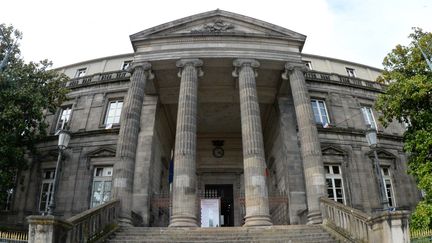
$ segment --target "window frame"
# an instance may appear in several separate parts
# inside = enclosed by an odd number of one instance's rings
[[[99,129],[104,129],[117,128],[120,126],[121,120],[121,113],[120,116],[120,120],[118,124],[113,124],[112,126],[108,127],[107,128],[106,120],[109,110],[109,108],[110,102],[118,100],[123,102],[122,109],[122,113],[124,108],[125,102],[125,98],[124,98],[126,94],[125,92],[113,92],[111,93],[106,93],[104,96],[103,100],[103,104],[101,107],[102,110],[100,114],[99,123]]]
[[[106,127],[110,126],[108,125],[115,126],[119,126],[121,121],[121,114],[123,110],[124,104],[124,100],[119,98],[117,99],[109,99],[107,103],[106,110],[105,108],[105,113],[103,125]],[[118,122],[108,123],[108,119],[109,117],[111,104],[116,103],[117,103],[116,111],[118,108],[118,103],[122,102],[120,103],[122,103],[121,110],[120,108],[120,113],[118,117]],[[118,116],[113,116],[116,117]]]
[[[43,170],[41,183],[39,196],[38,211],[42,213],[44,213],[48,212],[51,199],[52,196],[54,196],[53,193],[55,170],[54,168],[48,168],[50,169],[45,169]],[[43,193],[47,194],[46,199],[44,203],[45,205],[43,206],[42,204],[43,202]],[[44,184],[48,184],[48,189],[45,193],[44,191]],[[50,174],[50,178],[45,178],[45,175],[48,171]],[[41,210],[42,205],[45,210]]]
[[[314,117],[315,123],[317,124],[321,124],[322,126],[329,125],[331,121],[330,122],[330,118],[325,99],[315,98],[311,98],[311,106]],[[321,108],[319,105],[320,102],[322,102],[327,120],[326,122],[323,121],[323,117],[321,113]],[[315,103],[317,104],[317,108],[319,119],[320,117],[320,122],[317,122],[316,119],[314,110],[313,103]]]
[[[69,126],[70,126],[71,121],[73,112],[73,105],[71,104],[67,105],[65,105],[60,108],[58,112],[58,114],[56,118],[56,122],[54,128],[54,133]],[[62,123],[63,112],[69,110],[68,122],[67,120],[64,124],[64,126],[59,124],[63,124]]]
[[[132,65],[133,60],[125,60],[122,62],[122,66],[121,64],[120,70],[125,71],[127,71],[128,67],[130,67],[131,63]]]
[[[306,66],[308,70],[314,70],[312,65],[312,61],[306,60],[304,60],[302,61],[305,66]]]
[[[374,113],[372,107],[368,106],[362,106],[361,109],[362,116],[366,126],[370,125],[372,129],[378,130],[378,127],[375,118]],[[369,111],[369,113],[366,113],[366,111]],[[372,117],[372,121],[371,119]]]
[[[74,78],[80,78],[86,76],[87,71],[87,67],[83,67],[85,68],[80,68],[76,70]]]
[[[380,167],[383,183],[384,188],[387,201],[389,206],[392,207],[396,207],[396,202],[393,183],[392,172],[390,167],[386,166],[382,166]],[[389,189],[387,186],[387,185],[386,181],[389,181],[390,187]],[[389,174],[385,175],[384,170],[385,169],[386,169],[388,173]],[[389,195],[389,191],[390,193],[390,198]]]
[[[345,205],[347,204],[347,200],[346,196],[344,178],[343,180],[342,166],[339,164],[324,164],[324,168],[325,174],[326,183],[327,197],[333,201],[341,203]],[[342,197],[342,202],[339,202],[338,199],[336,191],[337,189],[335,181],[337,179],[339,179],[341,183]],[[330,197],[328,193],[329,188],[328,185],[327,180],[329,180],[329,178],[332,182],[332,186],[331,188],[333,192],[333,198]],[[339,172],[338,174],[334,174],[333,167],[338,167]],[[326,167],[330,168],[329,169],[329,173],[328,174],[325,168]]]
[[[113,174],[114,170],[113,165],[95,165],[92,169],[93,173],[92,174],[91,185],[90,204],[90,208],[93,208],[98,206],[110,200],[111,200],[112,196],[113,188]],[[95,182],[103,182],[101,196],[102,196],[101,200],[98,201],[100,202],[95,202],[94,198],[95,188]],[[105,186],[107,182],[110,182],[110,186],[109,197],[106,201],[104,201],[104,197],[106,192],[105,190]],[[110,168],[111,173],[108,177],[103,175],[105,169],[107,169]],[[98,169],[102,169],[102,175],[98,177],[97,173]]]
[[[348,77],[356,78],[357,76],[357,75],[354,68],[346,67],[345,66],[346,72]]]

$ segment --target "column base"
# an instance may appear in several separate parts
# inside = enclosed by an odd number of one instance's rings
[[[172,216],[168,227],[198,227],[196,217],[190,216]]]
[[[322,216],[320,211],[310,211],[309,213],[308,211],[307,218],[307,224],[321,224],[322,222]]]
[[[245,227],[264,226],[271,226],[273,225],[269,216],[267,215],[259,215],[257,216],[246,216],[245,219],[245,224],[242,226]]]

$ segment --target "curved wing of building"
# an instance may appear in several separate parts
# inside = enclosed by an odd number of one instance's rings
[[[56,114],[47,114],[51,136],[39,145],[41,156],[33,159],[29,169],[20,173],[19,190],[15,191],[13,207],[6,220],[10,223],[23,224],[25,215],[43,213],[48,209],[57,152],[57,130],[67,128],[72,132],[72,138],[64,159],[58,187],[56,212],[66,218],[115,198],[121,198],[121,218],[126,224],[132,220],[131,210],[142,219],[145,226],[197,226],[210,224],[225,226],[317,223],[321,221],[319,198],[323,196],[368,213],[382,210],[379,184],[384,186],[386,200],[391,208],[412,209],[420,199],[413,178],[406,174],[406,157],[402,150],[403,124],[393,123],[385,129],[378,121],[379,114],[372,108],[377,95],[384,91],[385,85],[375,82],[380,73],[380,69],[348,61],[302,53],[306,36],[279,26],[241,15],[220,10],[214,10],[173,21],[130,35],[134,53],[96,59],[57,68],[72,79],[65,85],[71,90],[66,101]],[[368,126],[378,132],[377,156],[380,162],[379,174],[374,166],[374,155],[365,138],[365,131]],[[211,216],[212,199],[219,199],[219,215]]]

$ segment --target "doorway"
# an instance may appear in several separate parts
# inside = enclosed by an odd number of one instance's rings
[[[221,202],[221,227],[230,227],[234,226],[234,204],[233,189],[233,185],[231,184],[225,184],[213,185],[209,184],[211,185],[205,185],[205,195],[211,195],[211,197],[219,197]]]

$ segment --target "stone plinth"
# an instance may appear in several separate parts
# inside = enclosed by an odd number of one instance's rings
[[[73,225],[55,216],[47,216],[33,215],[26,218],[29,224],[29,234],[28,243],[62,243],[67,242],[68,238],[68,231]]]

